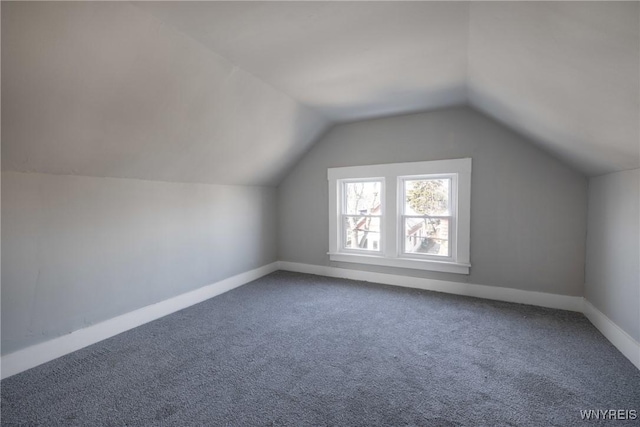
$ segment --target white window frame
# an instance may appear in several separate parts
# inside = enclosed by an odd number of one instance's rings
[[[332,168],[328,168],[329,194],[329,257],[331,261],[365,264],[463,274],[469,274],[470,266],[470,207],[471,185],[471,158],[375,165]],[[439,177],[451,178],[451,216],[449,244],[450,257],[409,254],[403,253],[404,180],[420,178],[437,178]],[[345,250],[342,243],[342,208],[343,202],[338,199],[343,196],[343,182],[371,181],[378,180],[382,181],[381,200],[381,231],[379,252]]]
[[[457,174],[451,173],[446,174],[437,174],[406,176],[398,177],[398,195],[397,199],[398,205],[398,225],[399,249],[400,253],[399,257],[423,260],[443,261],[454,262],[455,258],[454,256],[457,244],[456,238],[457,210]],[[440,215],[406,215],[404,211],[405,209],[405,199],[406,195],[404,182],[410,180],[421,180],[424,179],[450,179],[449,200],[450,215],[443,215],[439,217],[449,218],[449,255],[445,256],[422,254],[405,253],[404,222],[405,218],[410,217],[437,217]]]
[[[384,232],[385,202],[385,181],[384,177],[370,177],[362,179],[360,178],[354,179],[344,179],[340,180],[340,188],[341,202],[338,207],[339,211],[339,230],[338,243],[340,250],[340,252],[345,253],[368,255],[382,255],[384,242],[386,237]],[[344,216],[379,217],[381,222],[380,239],[380,245],[378,250],[356,249],[344,247],[346,243],[343,238],[345,238],[342,227]],[[380,182],[381,184],[380,205],[381,203],[381,215],[350,215],[345,212],[344,207],[346,198],[346,194],[344,194],[344,184],[353,183],[355,182]]]

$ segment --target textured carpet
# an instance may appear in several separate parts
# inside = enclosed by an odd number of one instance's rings
[[[640,373],[581,314],[430,292],[279,271],[252,283],[192,307],[2,381],[2,425],[162,426],[329,425],[538,426],[599,425],[596,421],[581,421],[580,409],[640,409]],[[637,421],[612,421],[612,425],[639,425]]]

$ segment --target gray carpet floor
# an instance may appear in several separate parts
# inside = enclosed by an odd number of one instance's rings
[[[265,426],[278,425],[401,426],[546,426],[601,425],[597,421],[581,421],[580,409],[640,409],[640,372],[621,354],[581,314],[396,287],[278,271],[235,290],[2,381],[1,386],[1,425],[156,426]],[[639,425],[637,421],[611,421],[612,425]]]

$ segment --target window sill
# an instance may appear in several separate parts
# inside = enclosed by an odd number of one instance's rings
[[[365,264],[392,267],[405,268],[423,270],[452,273],[468,275],[471,264],[462,263],[428,260],[422,260],[403,258],[389,258],[380,256],[345,253],[329,253],[330,261]]]

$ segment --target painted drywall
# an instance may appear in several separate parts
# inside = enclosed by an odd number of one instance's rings
[[[586,229],[587,181],[585,176],[537,148],[527,140],[470,108],[455,108],[440,111],[364,121],[335,127],[309,151],[278,187],[279,207],[279,260],[375,271],[575,296],[583,295]],[[471,275],[448,274],[328,262],[328,231],[327,168],[334,167],[458,158],[473,158],[471,206]]]
[[[530,137],[536,143],[591,175],[640,167],[638,120],[640,109],[640,4],[636,1],[423,1],[413,2],[381,1],[267,2],[241,1],[237,2],[140,2],[136,4],[262,79],[339,122],[426,110],[468,103]]]
[[[640,167],[639,133],[638,120],[640,113],[640,2],[592,1],[508,1],[504,2],[470,2],[468,91],[470,104],[527,136],[554,155],[571,163],[590,176]]]
[[[127,2],[2,2],[2,170],[88,176],[130,178],[165,181],[243,185],[275,185],[324,129],[328,122],[320,115],[208,49],[198,42]]]
[[[466,101],[467,41],[469,5],[465,2],[355,2],[351,1],[277,2],[246,1],[238,2],[135,2],[139,7],[180,30],[305,104],[340,122],[461,104]]]
[[[587,240],[585,298],[621,328],[637,341],[640,341],[640,168],[596,177],[589,179],[588,227]]]
[[[276,261],[276,188],[171,183],[139,180],[2,172],[2,354],[6,354],[163,300]]]
[[[637,118],[640,105],[640,23],[638,2],[353,2],[111,2],[2,2],[3,170],[225,184],[276,185],[328,125],[322,112],[338,122],[467,103],[531,136],[533,140],[592,175],[639,167]]]

